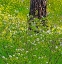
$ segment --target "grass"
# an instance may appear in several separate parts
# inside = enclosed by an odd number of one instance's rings
[[[29,0],[5,0],[7,1],[3,0],[0,0],[0,64],[62,64],[62,2],[61,0],[59,1],[57,0],[56,2],[55,0],[47,1],[47,15],[46,20],[47,18],[47,23],[48,27],[44,27],[41,25],[40,24],[38,19],[34,19],[38,26],[39,32],[40,33],[34,33],[36,32],[27,30],[28,25],[27,22],[27,17],[29,14]],[[35,30],[36,28],[35,26],[37,25],[34,23],[32,23],[32,29]]]

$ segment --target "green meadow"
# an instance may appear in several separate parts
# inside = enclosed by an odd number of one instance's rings
[[[0,64],[62,64],[62,0],[47,0],[47,14],[46,21],[47,21],[46,23],[48,27],[42,26],[42,25],[38,19],[37,18],[33,19],[36,21],[33,23],[31,23],[31,26],[33,30],[29,31],[31,30],[28,30],[28,24],[29,14],[30,4],[30,0],[0,0]],[[34,30],[38,30],[40,32],[38,33],[34,32]],[[39,27],[37,28],[36,29],[36,24]]]

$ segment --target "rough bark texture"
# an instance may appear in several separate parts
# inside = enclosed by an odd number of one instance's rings
[[[29,15],[33,15],[35,17],[39,18],[39,19],[43,17],[46,17],[46,0],[30,0],[30,11]]]
[[[31,24],[32,20],[33,22],[33,18],[43,19],[41,18],[46,17],[46,0],[30,0],[30,10],[29,15],[34,17],[30,17],[28,24],[29,22],[29,28],[27,29],[31,30],[31,26],[30,28]],[[43,26],[46,26],[45,20],[42,20],[41,22]],[[37,25],[37,27],[38,27],[38,26]]]

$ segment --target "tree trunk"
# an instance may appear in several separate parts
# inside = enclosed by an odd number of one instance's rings
[[[40,19],[43,17],[46,17],[46,0],[30,0],[30,11],[29,15],[33,15],[33,17],[36,17]]]
[[[35,18],[41,19],[45,17],[46,17],[46,0],[30,0],[30,10],[29,14],[31,17],[31,15]],[[29,20],[29,29],[31,29],[30,27],[31,23],[30,25],[31,20],[33,20],[32,16]],[[45,20],[43,20],[41,21],[43,26],[45,26],[46,22],[45,24]]]

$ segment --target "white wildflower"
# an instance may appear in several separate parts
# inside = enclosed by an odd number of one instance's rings
[[[1,57],[5,59],[5,56],[3,56]]]
[[[9,55],[10,58],[13,58],[11,57],[13,56]]]

